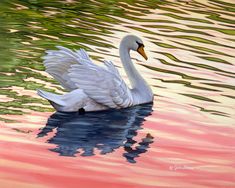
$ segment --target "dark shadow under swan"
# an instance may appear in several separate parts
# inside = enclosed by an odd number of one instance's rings
[[[118,148],[123,147],[126,152],[122,154],[130,163],[136,163],[135,158],[141,154],[147,152],[149,146],[153,141],[153,137],[148,133],[138,144],[134,139],[146,118],[147,116],[151,115],[152,109],[152,104],[145,104],[124,109],[85,113],[86,114],[79,114],[78,112],[68,113],[56,112],[49,118],[45,127],[40,130],[37,137],[43,137],[54,130],[57,130],[54,136],[48,139],[48,143],[55,144],[56,148],[50,150],[58,153],[62,156],[69,156],[74,157],[77,153],[81,153],[81,156],[90,156],[94,155],[94,149],[99,149],[101,154],[106,154],[112,152]],[[134,143],[137,146],[133,148]]]

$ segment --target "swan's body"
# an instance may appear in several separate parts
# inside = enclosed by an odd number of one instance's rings
[[[110,108],[114,108],[118,109],[151,102],[153,101],[153,94],[150,88],[135,68],[130,56],[130,50],[137,51],[147,59],[143,49],[144,46],[142,40],[137,37],[132,35],[128,35],[122,39],[119,50],[121,61],[123,65],[131,84],[131,89],[125,84],[118,71],[111,61],[104,61],[105,67],[98,66],[92,62],[85,50],[82,49],[73,51],[63,47],[58,47],[59,50],[55,50],[47,51],[47,54],[44,58],[44,63],[47,72],[53,76],[64,88],[70,91],[70,92],[64,95],[59,95],[39,90],[38,89],[38,94],[42,97],[48,100],[57,111],[61,111],[68,112],[77,111],[82,108],[86,111],[94,111],[105,110]]]

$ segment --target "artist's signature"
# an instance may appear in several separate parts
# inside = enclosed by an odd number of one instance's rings
[[[174,164],[174,165],[169,166],[169,170],[175,171],[180,170],[194,170],[195,168],[195,167],[187,165],[178,165]]]

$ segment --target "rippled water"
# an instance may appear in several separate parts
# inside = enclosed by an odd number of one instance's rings
[[[235,142],[234,138],[235,128],[235,0],[182,0],[162,1],[158,0],[116,1],[87,1],[64,0],[57,1],[39,0],[1,0],[0,5],[0,108],[0,180],[1,188],[23,187],[84,187],[188,187],[192,188],[221,187],[235,187]],[[75,49],[85,48],[98,64],[104,59],[112,60],[127,82],[127,78],[119,61],[118,50],[119,40],[128,33],[138,34],[143,39],[149,59],[146,63],[136,52],[131,54],[137,67],[151,86],[155,94],[154,105],[146,105],[118,111],[110,111],[103,113],[93,113],[84,115],[55,113],[48,102],[37,96],[35,90],[38,88],[57,93],[65,92],[44,70],[41,57],[46,49],[54,49],[57,44]]]

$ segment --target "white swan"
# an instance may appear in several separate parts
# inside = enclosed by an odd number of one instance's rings
[[[142,41],[139,37],[132,35],[127,35],[122,40],[120,44],[119,50],[121,61],[131,84],[131,89],[125,84],[118,71],[111,61],[104,61],[104,68],[93,63],[84,49],[73,51],[63,47],[56,47],[60,50],[50,50],[46,51],[47,55],[43,57],[46,71],[56,79],[66,89],[70,91],[70,92],[64,95],[59,95],[39,90],[38,91],[38,95],[48,100],[57,111],[69,112],[82,110],[89,111],[94,111],[103,110],[111,108],[120,109],[140,104],[152,102],[153,100],[153,93],[148,85],[138,72],[134,66],[130,56],[130,50],[136,51],[140,54],[147,60],[147,57],[144,51],[144,46]]]

